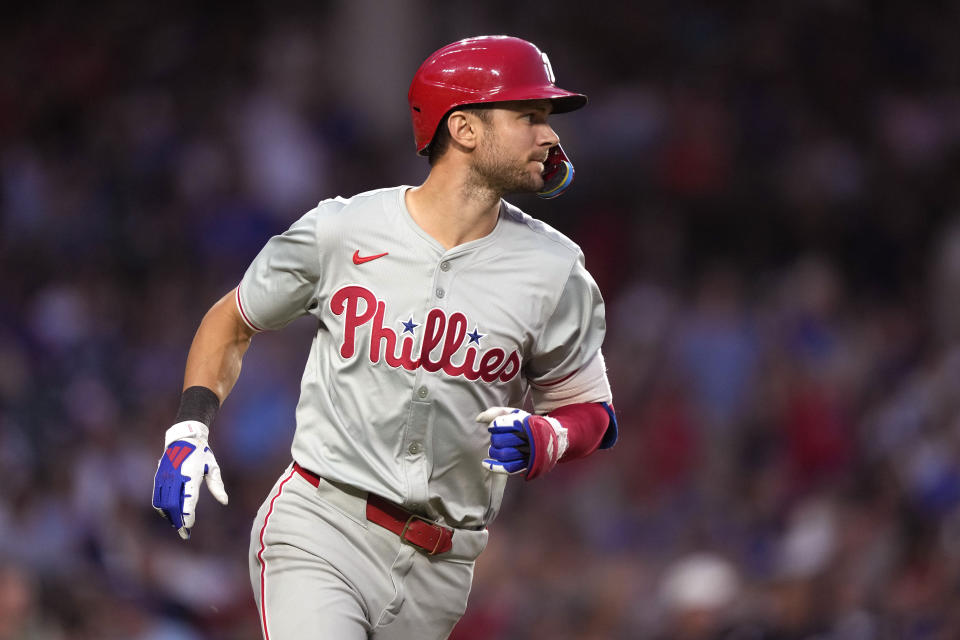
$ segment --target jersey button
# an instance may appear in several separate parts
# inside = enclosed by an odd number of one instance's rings
[[[441,271],[446,272],[450,270],[450,266],[449,262],[445,261],[440,264],[440,267]]]
[[[436,297],[441,298],[443,298],[445,294],[444,290],[442,288],[438,288],[435,293],[436,293]]]
[[[422,448],[422,444],[418,441],[414,441],[409,445],[408,450],[410,454],[415,455],[421,452]]]
[[[417,391],[417,395],[421,398],[426,398],[428,394],[428,390],[425,386],[421,386]]]

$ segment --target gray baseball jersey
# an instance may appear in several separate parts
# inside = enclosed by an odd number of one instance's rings
[[[397,187],[323,201],[284,232],[270,240],[250,266],[237,290],[237,304],[246,322],[255,330],[278,329],[301,315],[312,314],[319,322],[303,375],[292,450],[295,461],[325,478],[376,494],[455,527],[481,528],[494,518],[500,506],[507,476],[488,472],[480,465],[490,443],[486,427],[473,419],[490,406],[520,406],[531,383],[542,386],[574,374],[597,356],[605,331],[603,301],[577,246],[560,233],[505,202],[495,229],[485,237],[447,250],[418,226],[407,211],[404,195],[409,187]]]

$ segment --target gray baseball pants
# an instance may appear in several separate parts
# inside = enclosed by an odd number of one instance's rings
[[[252,528],[250,550],[250,575],[265,640],[425,640],[446,638],[465,611],[476,559],[486,545],[488,531],[455,530],[452,550],[433,557],[401,540],[397,535],[366,519],[366,492],[322,480],[317,488],[290,467],[279,479],[258,512]]]

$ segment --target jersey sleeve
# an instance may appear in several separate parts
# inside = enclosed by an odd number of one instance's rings
[[[270,239],[251,263],[237,289],[237,304],[243,318],[251,328],[257,331],[279,329],[298,317],[306,314],[317,298],[321,274],[318,228],[320,207],[310,211],[294,223],[287,231]]]
[[[541,384],[531,383],[530,389],[536,413],[548,413],[565,406],[584,403],[612,403],[612,394],[602,353],[598,350],[592,359],[585,365],[572,374],[552,383]]]
[[[526,376],[531,384],[539,386],[554,385],[575,374],[592,361],[599,350],[605,334],[604,304],[598,286],[585,268],[583,254],[579,253],[566,281],[556,306],[536,342],[526,368]]]

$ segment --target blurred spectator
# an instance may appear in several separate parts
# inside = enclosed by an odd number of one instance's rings
[[[26,572],[10,564],[0,564],[0,640],[58,640],[65,637],[61,630],[43,620],[43,612],[39,605],[37,588]]]
[[[677,640],[702,640],[719,637],[729,624],[733,616],[740,589],[739,580],[733,565],[721,557],[708,553],[695,553],[681,559],[667,568],[661,582],[661,596],[667,621],[661,637]]]

